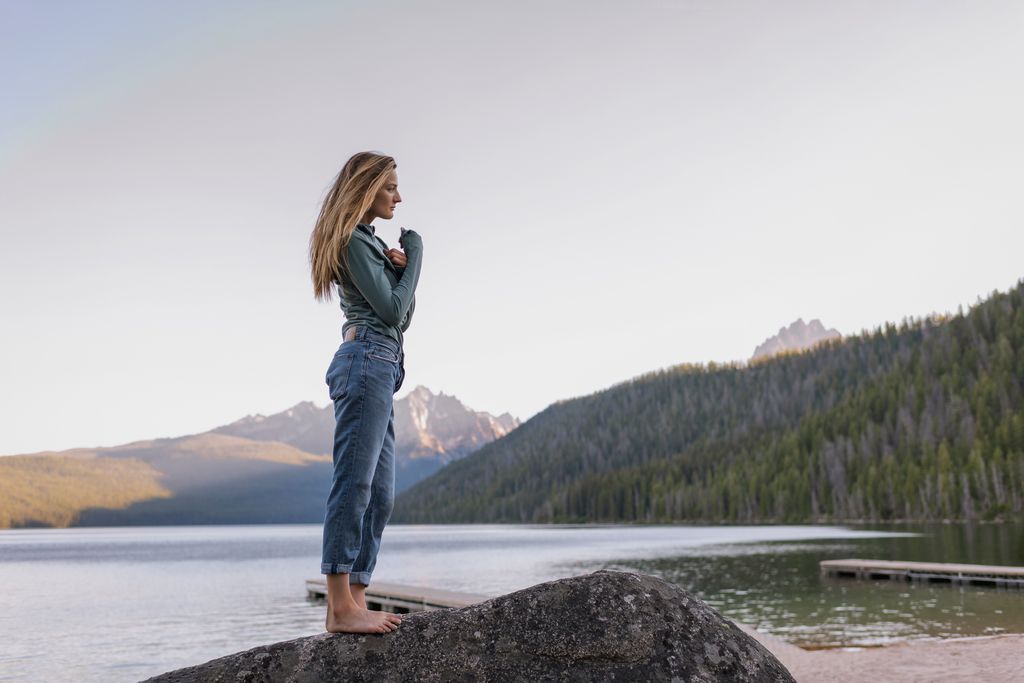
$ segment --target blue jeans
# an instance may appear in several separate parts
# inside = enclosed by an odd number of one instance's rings
[[[350,583],[369,584],[384,528],[392,512],[395,487],[395,442],[393,397],[404,381],[404,351],[394,339],[361,325],[357,327],[355,338],[342,343],[331,362],[325,378],[334,407],[336,422],[333,447],[333,481],[327,501],[323,532],[321,574],[350,573]]]

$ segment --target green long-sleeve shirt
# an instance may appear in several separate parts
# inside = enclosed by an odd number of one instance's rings
[[[415,291],[421,270],[422,242],[420,235],[413,230],[406,230],[399,241],[406,254],[407,264],[404,268],[396,267],[384,253],[388,245],[375,234],[374,225],[359,223],[353,233],[347,247],[349,273],[355,289],[338,285],[337,291],[346,320],[342,328],[342,336],[353,325],[362,324],[391,337],[403,346],[403,333],[408,329],[415,307]]]

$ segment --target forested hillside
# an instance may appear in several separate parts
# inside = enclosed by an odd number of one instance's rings
[[[113,447],[89,448],[0,457],[0,527],[124,526],[128,525],[306,523],[322,520],[324,503],[329,489],[332,464],[330,455],[311,455],[280,442],[256,441],[224,434],[210,432],[182,437],[138,441]]]
[[[149,463],[138,460],[104,456],[92,453],[56,454],[45,456],[12,456],[0,458],[0,529],[24,527],[68,527],[79,519],[83,510],[94,508],[121,510],[147,500],[167,500],[172,494],[160,484],[160,472]]]
[[[399,495],[392,522],[564,522],[641,521],[812,522],[816,521],[986,519],[1023,515],[1024,499],[1024,279],[1008,293],[995,293],[963,314],[907,320],[802,353],[780,356],[750,365],[682,365],[647,374],[592,395],[554,404],[514,431]]]

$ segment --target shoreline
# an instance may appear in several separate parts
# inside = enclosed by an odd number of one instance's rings
[[[781,661],[799,683],[823,681],[858,683],[876,683],[904,681],[947,681],[982,680],[988,683],[1009,683],[1024,680],[1024,634],[1001,634],[940,639],[910,640],[875,646],[837,647],[805,649],[768,634],[759,632],[750,625],[733,621],[736,626],[757,640]]]

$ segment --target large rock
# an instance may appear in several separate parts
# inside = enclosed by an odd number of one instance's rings
[[[603,570],[586,575],[549,581],[461,609],[446,609],[406,614],[397,630],[387,634],[319,634],[260,647],[154,677],[148,681],[421,681],[733,681],[793,681],[789,673],[771,653],[701,600],[677,586],[650,575]]]

